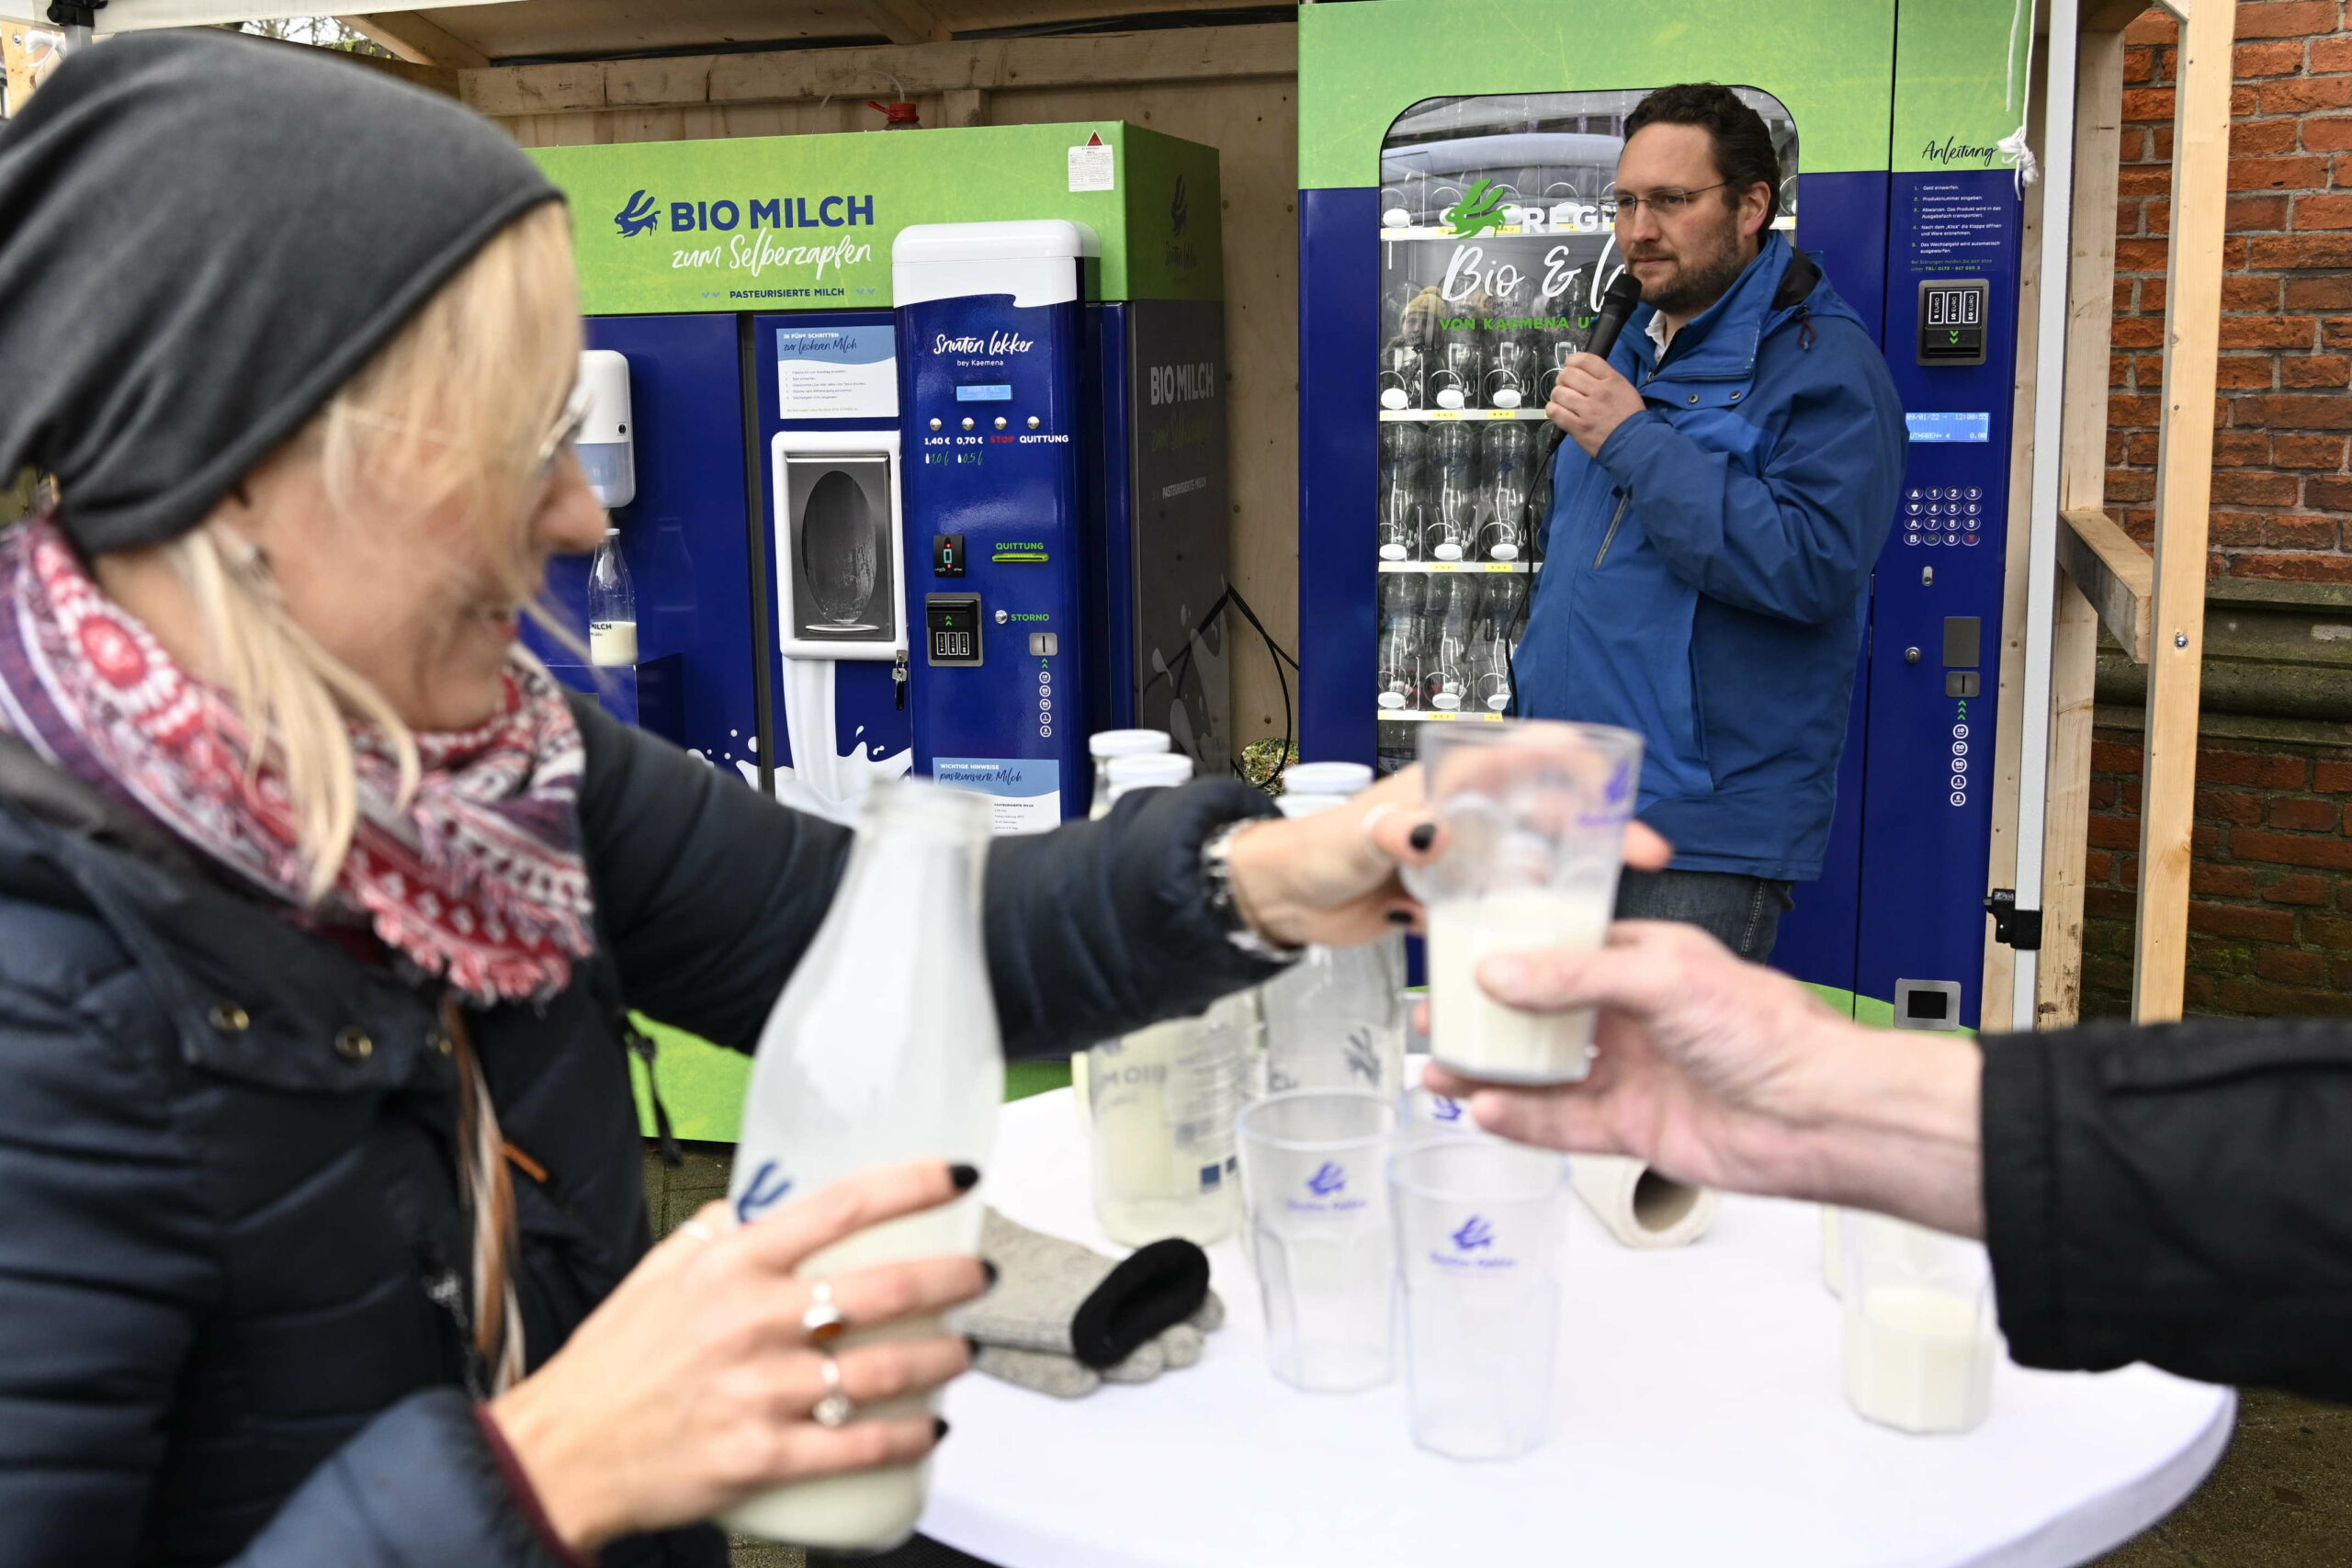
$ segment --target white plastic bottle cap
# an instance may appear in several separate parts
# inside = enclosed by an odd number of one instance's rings
[[[1462,547],[1457,544],[1449,542],[1439,544],[1433,547],[1432,554],[1438,559],[1447,561],[1454,561],[1462,558]]]
[[[1385,709],[1402,709],[1406,705],[1406,698],[1404,694],[1396,692],[1383,692],[1378,694],[1378,705]]]
[[[1519,554],[1519,547],[1514,544],[1502,543],[1491,547],[1490,552],[1495,560],[1508,562],[1515,560]]]
[[[1521,402],[1521,395],[1516,389],[1503,389],[1496,391],[1491,399],[1494,408],[1510,410],[1518,408]]]
[[[1379,553],[1381,558],[1385,560],[1400,561],[1407,558],[1408,551],[1406,546],[1391,543],[1380,547]]]
[[[1136,728],[1102,731],[1091,736],[1089,741],[1090,754],[1097,759],[1166,753],[1170,748],[1170,737],[1166,731]]]
[[[1193,777],[1193,760],[1186,754],[1170,752],[1114,756],[1108,764],[1112,800],[1115,801],[1131,790],[1142,788],[1170,787],[1187,783]]]
[[[1296,763],[1285,770],[1282,775],[1286,794],[1281,799],[1300,796],[1345,797],[1371,785],[1374,772],[1369,765],[1349,761],[1323,761]]]
[[[1458,410],[1465,406],[1463,393],[1457,389],[1449,388],[1441,390],[1437,395],[1437,400],[1440,407],[1448,410]]]
[[[1400,387],[1393,387],[1381,390],[1380,402],[1384,408],[1391,410],[1405,410],[1409,404],[1409,396],[1406,389]]]

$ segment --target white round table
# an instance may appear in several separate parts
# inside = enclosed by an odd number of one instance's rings
[[[2139,1533],[2185,1498],[2221,1455],[2233,1428],[2234,1393],[2139,1367],[2093,1377],[2000,1368],[1986,1424],[1965,1437],[1906,1437],[1863,1421],[1839,1392],[1840,1313],[1820,1281],[1818,1209],[1810,1204],[1731,1198],[1707,1237],[1680,1252],[1637,1253],[1620,1248],[1575,1201],[1551,1441],[1532,1456],[1504,1463],[1459,1463],[1419,1450],[1409,1438],[1403,1371],[1391,1385],[1354,1395],[1307,1395],[1275,1382],[1266,1369],[1257,1285],[1234,1239],[1209,1249],[1228,1320],[1195,1367],[1065,1402],[974,1375],[958,1381],[944,1405],[956,1431],[939,1450],[923,1533],[1007,1568],[1372,1568],[1379,1564],[1581,1564],[1595,1568],[2050,1568],[2084,1562]],[[1093,1223],[1075,1111],[1066,1089],[1006,1106],[985,1195],[1020,1222],[1115,1253]]]

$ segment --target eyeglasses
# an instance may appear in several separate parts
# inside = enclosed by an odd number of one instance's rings
[[[1726,181],[1694,190],[1663,189],[1651,192],[1647,196],[1627,195],[1603,198],[1598,204],[1600,215],[1613,224],[1645,206],[1659,221],[1669,221],[1683,213],[1696,196],[1713,190],[1724,188],[1731,183]]]
[[[542,485],[550,479],[560,457],[572,447],[593,407],[593,401],[587,388],[583,385],[575,387],[561,414],[538,448],[536,460],[536,470]]]

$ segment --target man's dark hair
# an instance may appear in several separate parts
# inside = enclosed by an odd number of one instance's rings
[[[1712,82],[1663,86],[1645,95],[1623,124],[1627,140],[1648,124],[1660,123],[1700,126],[1709,132],[1718,175],[1726,185],[1725,198],[1736,199],[1753,184],[1763,183],[1770,189],[1773,213],[1779,210],[1781,171],[1770,134],[1761,116],[1727,87]]]

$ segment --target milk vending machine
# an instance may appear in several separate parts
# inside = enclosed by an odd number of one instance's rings
[[[1228,512],[1218,173],[1215,150],[1115,122],[537,149],[533,154],[571,200],[591,357],[626,365],[626,416],[591,419],[600,442],[630,442],[635,496],[612,513],[635,604],[634,664],[595,671],[545,637],[535,644],[560,677],[756,789],[848,822],[874,780],[911,772],[992,795],[1000,831],[1035,831],[1088,811],[1090,732],[1134,726],[1167,729],[1210,775],[1229,770],[1223,601]],[[729,1055],[685,1042],[662,1065],[663,1090],[682,1136],[731,1138],[744,1066]],[[549,587],[577,622],[586,602],[589,562],[564,561]]]
[[[1207,619],[1223,595],[1227,509],[1217,174],[1215,151],[1115,122],[542,149],[534,153],[571,202],[590,344],[626,362],[636,495],[613,513],[639,614],[635,665],[594,675],[548,638],[538,646],[560,673],[755,787],[847,821],[873,779],[912,771],[999,796],[999,828],[1031,831],[1087,811],[1089,732],[1135,724],[1167,729],[1212,773],[1228,768],[1223,632]],[[552,585],[559,601],[584,602],[587,563],[570,561]]]
[[[1388,0],[1379,5],[1307,6],[1300,12],[1302,752],[1398,766],[1426,724],[1496,721],[1512,709],[1513,648],[1543,558],[1551,428],[1542,412],[1554,367],[1582,346],[1603,290],[1623,267],[1601,201],[1611,196],[1624,118],[1650,87],[1704,78],[1730,84],[1769,125],[1783,163],[1779,225],[1869,322],[1893,370],[1911,431],[1906,484],[1874,578],[1828,860],[1820,881],[1800,886],[1773,961],[1868,1018],[1932,1028],[1975,1023],[1987,923],[1984,909],[2007,512],[2021,195],[2001,144],[2022,126],[2031,0],[1680,0],[1668,7],[1532,6],[1515,0]]]

